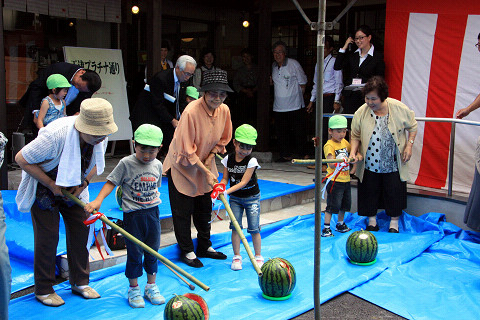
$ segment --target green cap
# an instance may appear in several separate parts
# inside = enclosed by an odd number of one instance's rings
[[[52,74],[47,78],[46,83],[48,89],[63,88],[67,88],[71,87],[71,85],[68,81],[63,75],[59,74]]]
[[[328,124],[329,129],[340,129],[347,128],[347,121],[346,117],[339,115],[335,115],[331,117],[330,118]]]
[[[250,145],[256,145],[257,132],[255,128],[252,126],[248,124],[243,124],[236,129],[235,134],[235,140],[236,140],[242,143]]]
[[[186,95],[195,99],[197,99],[199,98],[199,94],[197,88],[196,88],[192,86],[188,86],[186,89]]]
[[[134,138],[135,142],[139,143],[146,146],[158,147],[161,146],[163,139],[163,134],[162,130],[158,127],[154,125],[150,124],[143,124],[138,127],[134,134]]]

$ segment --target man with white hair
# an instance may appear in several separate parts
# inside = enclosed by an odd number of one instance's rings
[[[273,51],[274,61],[272,65],[272,70],[271,83],[274,87],[274,103],[273,108],[275,120],[275,126],[280,157],[277,161],[280,162],[290,161],[293,156],[301,156],[304,151],[303,147],[307,138],[304,132],[305,120],[305,110],[302,110],[305,106],[303,95],[307,81],[307,78],[299,62],[291,58],[287,58],[287,48],[285,42],[279,41],[273,45]]]
[[[163,149],[167,152],[180,116],[183,110],[187,104],[186,99],[186,88],[191,81],[190,79],[195,71],[196,66],[196,62],[191,56],[183,55],[178,58],[174,69],[163,70],[155,74],[148,82],[137,101],[130,117],[134,131],[142,124],[147,123],[159,126],[162,130],[164,134]]]

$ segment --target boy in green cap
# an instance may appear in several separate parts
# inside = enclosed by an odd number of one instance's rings
[[[230,187],[223,194],[230,194],[229,201],[232,212],[242,229],[242,217],[245,209],[248,225],[247,231],[251,234],[255,253],[255,259],[259,267],[263,266],[264,259],[261,254],[261,240],[259,220],[260,220],[260,192],[257,180],[256,170],[260,168],[257,159],[251,156],[253,146],[256,145],[257,132],[254,127],[248,124],[243,124],[236,129],[233,143],[235,148],[234,152],[229,154],[221,161],[224,166],[223,176],[221,183],[227,184],[230,180]],[[242,258],[240,254],[240,236],[236,233],[232,224],[229,225],[232,230],[232,243],[234,254],[233,260],[231,266],[232,270],[242,270]]]
[[[107,177],[107,181],[99,193],[96,199],[85,206],[85,210],[90,213],[94,210],[99,210],[103,201],[113,190],[117,186],[121,186],[123,191],[122,198],[123,220],[126,231],[156,251],[159,249],[161,231],[158,205],[161,203],[159,189],[161,185],[162,173],[162,164],[156,157],[162,145],[163,137],[162,131],[159,127],[149,124],[143,124],[136,129],[134,136],[135,154],[124,157]],[[130,286],[128,290],[128,302],[132,308],[143,308],[145,304],[137,279],[142,275],[142,255],[144,255],[143,266],[147,274],[147,282],[144,295],[152,304],[157,305],[165,303],[165,299],[160,293],[156,283],[156,276],[158,265],[156,257],[148,253],[132,242],[126,239],[127,253],[127,258],[125,274],[129,281]]]
[[[350,144],[345,138],[347,130],[347,119],[341,115],[334,115],[329,119],[328,126],[328,131],[330,138],[324,146],[324,153],[327,159],[346,159],[345,162],[339,163],[328,164],[327,171],[327,181],[324,189],[327,189],[327,206],[325,212],[324,226],[322,233],[322,237],[333,237],[330,225],[332,214],[338,214],[336,229],[339,232],[344,233],[351,230],[343,221],[345,212],[351,210],[351,197],[350,174],[355,172],[355,163],[350,171],[350,164],[347,162],[351,148]]]
[[[193,101],[198,99],[199,95],[198,89],[192,86],[188,86],[186,89],[186,98],[187,104]]]

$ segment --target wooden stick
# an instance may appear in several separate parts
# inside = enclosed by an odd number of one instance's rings
[[[204,290],[208,292],[210,288],[194,277],[157,252],[136,238],[125,230],[109,220],[106,216],[102,214],[99,219],[104,222],[112,228],[120,233],[124,236],[129,240],[136,244],[146,251],[150,253],[167,266],[170,270],[174,269],[183,275],[196,284]],[[83,208],[87,205],[66,190],[62,188],[62,193],[67,197]],[[193,290],[190,284],[189,283],[189,287]],[[97,214],[97,211],[92,212]]]
[[[179,274],[172,268],[163,262],[164,261],[158,260],[169,269],[178,277],[184,282],[188,285],[191,290],[195,290],[195,286],[194,285],[190,283],[184,278]],[[206,291],[208,291],[207,289]]]
[[[243,244],[251,261],[253,266],[259,277],[261,277],[263,274],[257,263],[245,237],[231,209],[223,193],[219,195],[219,198],[223,203],[229,216],[234,227],[236,231],[240,237]]]
[[[292,159],[291,163],[292,162],[294,164],[298,164],[311,165],[315,164],[315,159]],[[340,163],[345,161],[342,159],[321,159],[322,163],[328,164],[329,163]],[[356,159],[350,158],[347,160],[350,162],[352,162]]]

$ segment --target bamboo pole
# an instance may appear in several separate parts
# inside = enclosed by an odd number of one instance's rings
[[[108,225],[113,229],[117,231],[129,240],[136,244],[146,251],[154,256],[168,267],[170,267],[180,273],[206,291],[209,291],[210,288],[194,277],[157,252],[136,238],[125,230],[109,220],[106,216],[102,214],[99,219]],[[63,188],[62,193],[67,197],[78,205],[84,208],[86,204]],[[97,211],[92,212],[97,214]]]
[[[311,165],[315,164],[315,159],[292,159],[292,164],[296,164]],[[340,163],[345,161],[342,159],[321,159],[321,162],[326,164],[331,163]],[[350,158],[349,157],[348,162],[352,162],[356,159]]]
[[[229,216],[232,223],[236,231],[240,237],[243,244],[251,261],[253,266],[259,277],[261,277],[263,274],[256,261],[248,243],[232,211],[223,193],[219,195],[219,198],[223,203]]]

